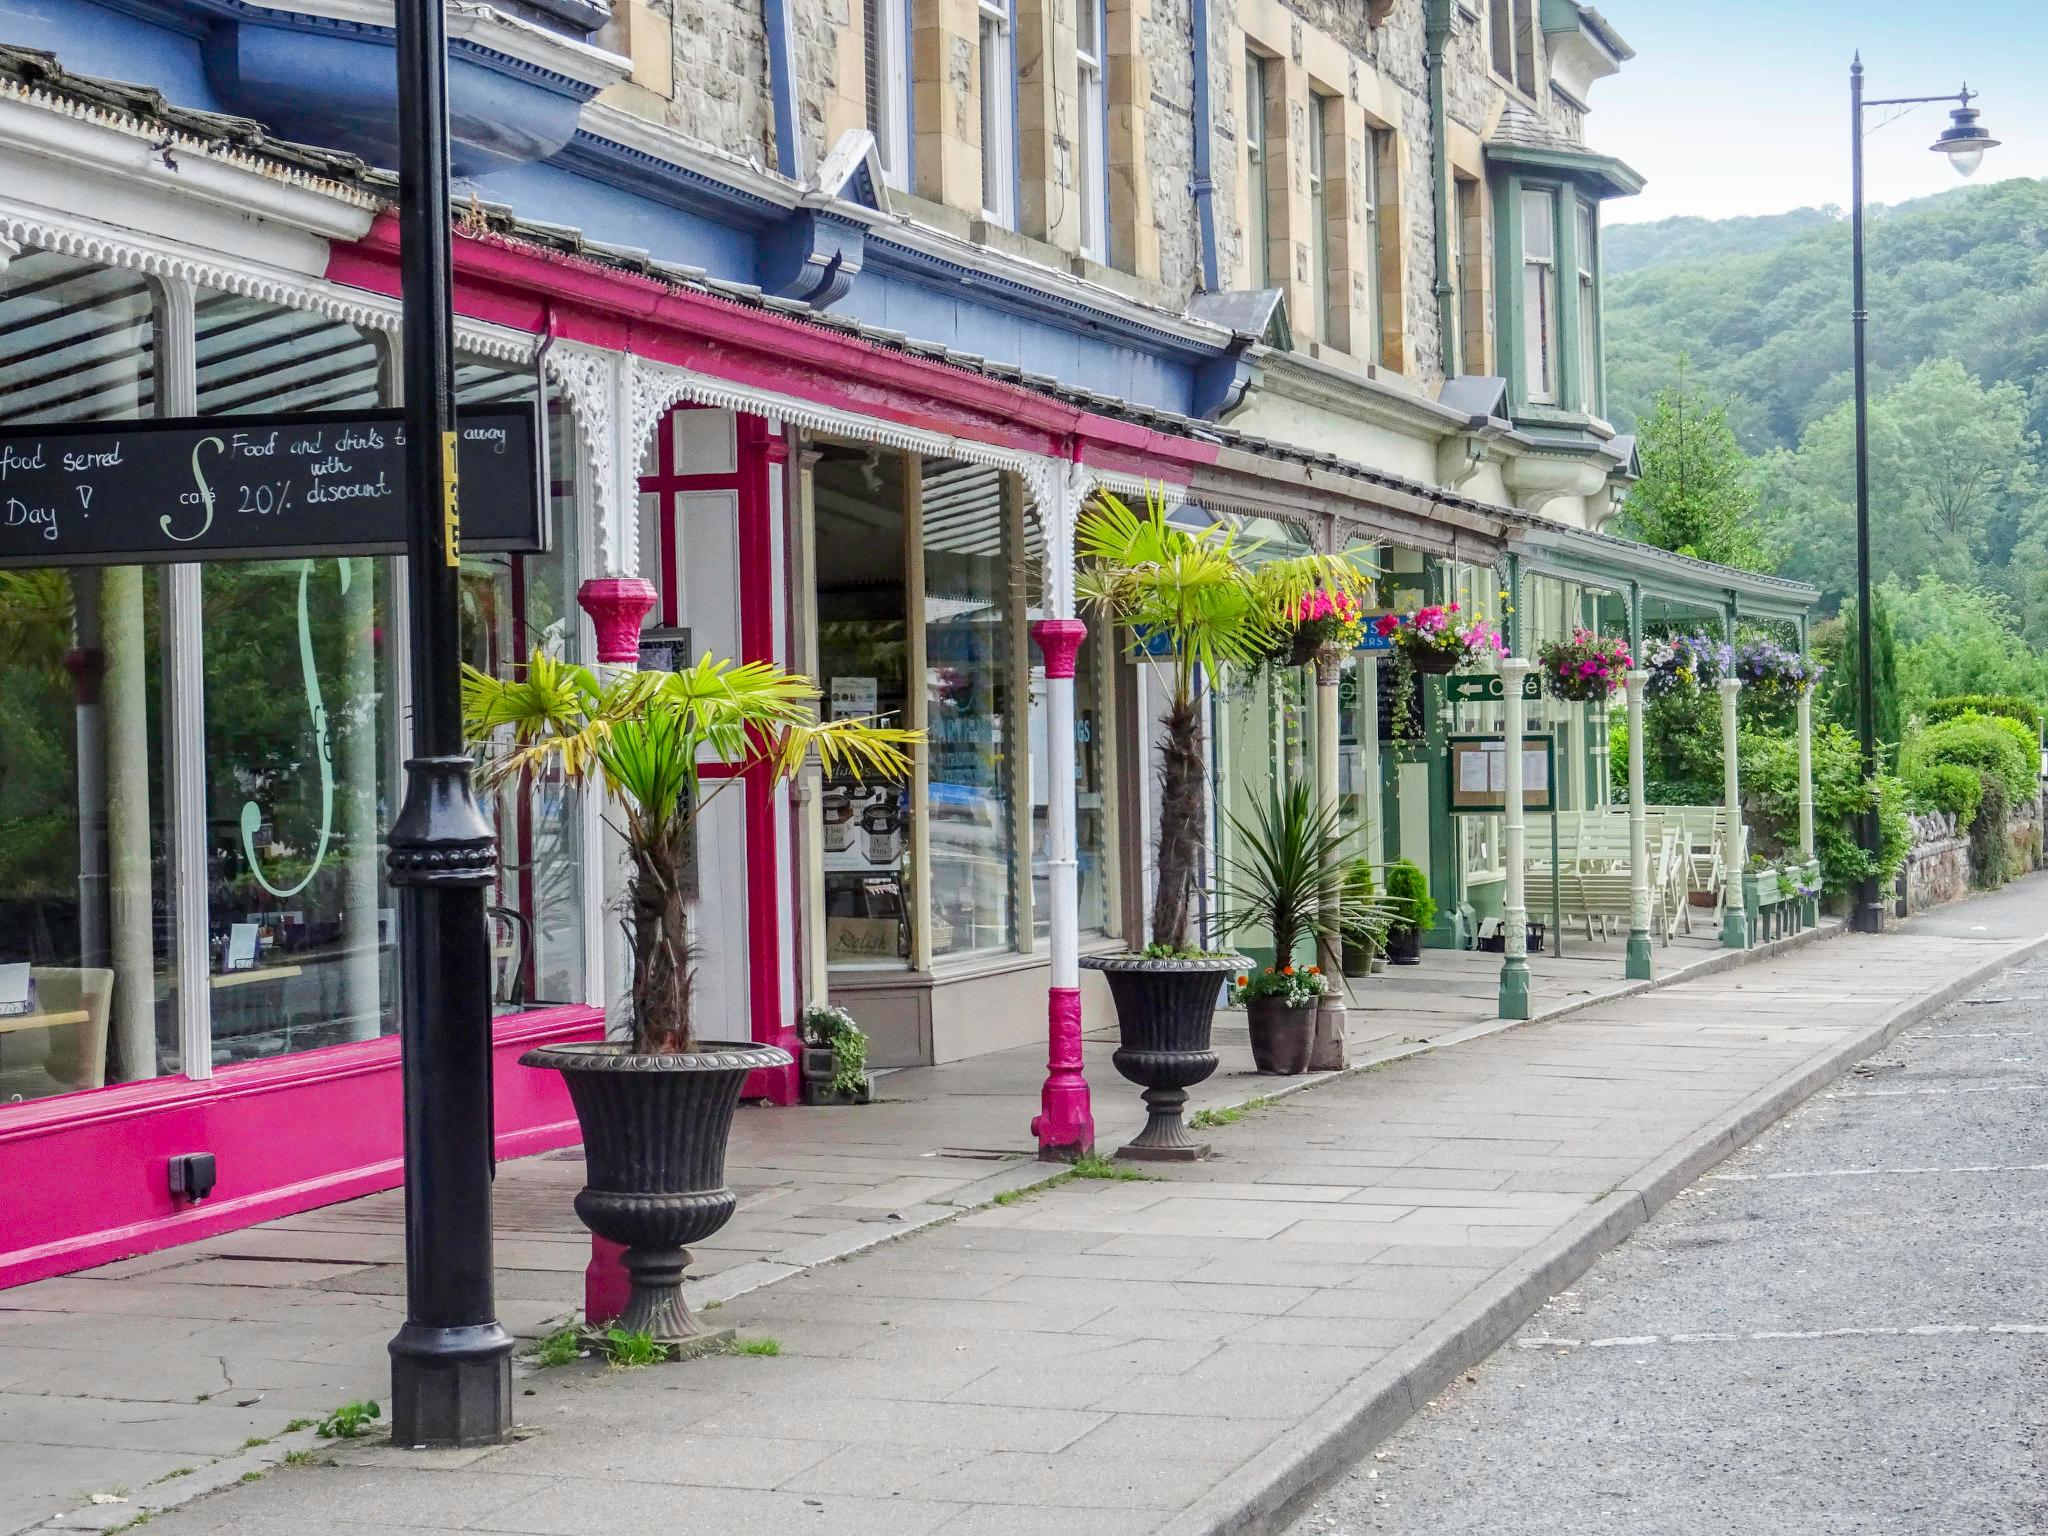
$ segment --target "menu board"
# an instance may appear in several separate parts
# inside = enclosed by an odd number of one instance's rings
[[[1501,736],[1451,736],[1446,743],[1449,759],[1448,793],[1450,811],[1464,814],[1500,812],[1506,805],[1507,752]],[[1545,812],[1553,809],[1553,739],[1546,735],[1529,735],[1522,738],[1522,797],[1525,810]]]
[[[0,566],[174,563],[221,559],[404,553],[408,520],[403,413],[386,411],[318,412],[10,427],[0,432]],[[461,547],[471,551],[537,551],[544,548],[536,412],[530,404],[458,411],[458,499]]]

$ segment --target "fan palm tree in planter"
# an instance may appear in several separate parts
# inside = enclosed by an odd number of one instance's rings
[[[1226,937],[1257,929],[1271,932],[1276,950],[1273,965],[1237,976],[1232,1000],[1245,1004],[1254,1062],[1260,1072],[1294,1076],[1307,1069],[1313,1047],[1317,1003],[1336,983],[1317,966],[1297,962],[1296,953],[1302,938],[1340,941],[1381,931],[1396,914],[1392,902],[1359,892],[1345,864],[1345,850],[1351,841],[1334,807],[1320,806],[1310,784],[1300,780],[1275,787],[1251,820],[1230,817],[1241,849],[1223,861],[1218,929]]]
[[[721,1229],[737,1205],[722,1176],[727,1139],[746,1074],[791,1062],[776,1046],[700,1038],[694,1010],[686,875],[694,825],[708,801],[747,772],[785,780],[815,754],[828,774],[905,778],[915,733],[858,719],[818,720],[812,682],[768,664],[705,659],[679,672],[628,671],[604,677],[537,651],[517,681],[464,668],[464,729],[487,757],[482,781],[489,787],[549,767],[572,785],[598,784],[622,818],[618,825],[631,861],[626,906],[632,963],[630,1039],[571,1043],[529,1050],[521,1063],[563,1072],[583,1132],[588,1182],[576,1199],[577,1214],[593,1232],[623,1245],[633,1292],[618,1326],[670,1344],[686,1343],[704,1332],[681,1296],[687,1246]],[[708,759],[736,771],[704,793],[699,764]]]
[[[1363,579],[1348,560],[1323,556],[1288,562],[1284,579],[1254,578],[1235,528],[1219,525],[1192,531],[1168,521],[1163,498],[1152,496],[1142,514],[1107,492],[1098,492],[1078,520],[1077,594],[1097,616],[1132,631],[1135,653],[1160,667],[1166,678],[1166,705],[1159,724],[1159,817],[1155,842],[1156,882],[1148,947],[1138,952],[1085,957],[1081,963],[1104,973],[1117,1007],[1121,1042],[1113,1060],[1121,1074],[1142,1087],[1149,1123],[1123,1151],[1133,1157],[1191,1158],[1204,1150],[1188,1136],[1182,1117],[1187,1089],[1216,1070],[1209,1036],[1222,982],[1249,964],[1238,956],[1199,948],[1196,915],[1203,860],[1207,764],[1202,727],[1207,687],[1223,669],[1258,667],[1276,645],[1288,608],[1321,587],[1357,592]]]
[[[1393,964],[1419,964],[1421,957],[1421,937],[1433,924],[1437,909],[1429,890],[1428,877],[1412,860],[1400,859],[1388,867],[1386,880],[1387,894],[1397,914],[1388,936],[1388,959]]]

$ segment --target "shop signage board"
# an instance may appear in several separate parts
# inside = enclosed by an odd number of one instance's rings
[[[1454,814],[1493,814],[1505,810],[1506,750],[1502,736],[1450,736],[1446,742],[1451,767],[1447,779],[1450,811]],[[1523,801],[1525,810],[1546,813],[1553,809],[1554,739],[1548,735],[1523,736]]]
[[[1500,675],[1495,673],[1457,673],[1445,677],[1445,695],[1448,701],[1456,703],[1474,703],[1501,702],[1504,698],[1504,683]],[[1528,701],[1541,701],[1540,678],[1532,672],[1523,676],[1522,697]]]
[[[327,555],[400,555],[406,550],[405,430],[400,410],[207,417],[0,427],[0,566],[166,563]],[[459,545],[470,552],[536,552],[545,548],[537,413],[517,404],[458,412]]]

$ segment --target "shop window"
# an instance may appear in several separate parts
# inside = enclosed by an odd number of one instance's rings
[[[902,454],[852,444],[824,443],[812,475],[816,587],[818,679],[829,716],[877,717],[889,723],[912,723],[907,542],[911,466]],[[822,784],[825,948],[828,965],[850,969],[902,969],[913,961],[913,921],[911,785],[842,778]]]
[[[1015,225],[1015,169],[1014,138],[1016,101],[1015,68],[1011,42],[1011,0],[978,0],[978,19],[982,208],[985,218],[1008,228]]]
[[[208,934],[213,1054],[216,1064],[267,1057],[396,1031],[396,906],[385,877],[383,835],[400,798],[398,716],[390,643],[393,562],[378,557],[212,562],[201,566]],[[202,293],[196,303],[197,404],[204,416],[378,406],[382,351],[374,336],[342,321],[228,294]]]
[[[1271,286],[1270,248],[1270,219],[1267,118],[1269,104],[1266,60],[1249,51],[1244,60],[1245,96],[1243,113],[1245,150],[1246,256],[1250,289],[1261,290]]]
[[[1013,672],[1022,620],[1011,597],[1022,542],[1021,505],[1011,480],[996,469],[956,461],[928,460],[923,467],[921,516],[929,820],[931,953],[936,958],[1011,948],[1016,943],[1016,775],[1024,709]]]
[[[488,802],[498,839],[498,869],[490,900],[495,1008],[499,1012],[584,1001],[588,996],[582,879],[582,818],[577,793],[552,769],[546,775],[500,787]],[[461,571],[461,632],[464,661],[496,676],[520,676],[535,649],[581,660],[575,514],[579,463],[577,438],[566,402],[551,396],[547,421],[547,551],[541,554],[465,553]],[[457,408],[532,403],[538,394],[534,375],[471,359],[459,359],[456,374]]]
[[[885,180],[896,188],[908,188],[910,151],[908,50],[905,25],[907,0],[863,0],[866,125],[875,138]]]
[[[0,1105],[176,1072],[181,1064],[171,949],[172,919],[162,833],[166,803],[161,711],[165,601],[162,569],[129,566],[0,570]],[[0,274],[0,424],[126,420],[153,414],[157,336],[149,288],[142,278],[27,249]]]
[[[1522,256],[1520,293],[1523,355],[1523,384],[1528,401],[1549,405],[1557,400],[1559,331],[1558,317],[1556,199],[1552,191],[1532,189],[1521,193]]]
[[[1081,204],[1080,233],[1082,255],[1097,262],[1107,262],[1108,195],[1105,146],[1106,126],[1103,0],[1078,0],[1076,15],[1077,106],[1076,155]]]

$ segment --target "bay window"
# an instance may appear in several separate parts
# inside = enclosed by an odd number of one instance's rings
[[[1577,200],[1574,252],[1577,282],[1576,293],[1578,347],[1576,365],[1579,409],[1589,414],[1599,414],[1600,402],[1599,380],[1601,367],[1598,301],[1597,217],[1594,205]]]

